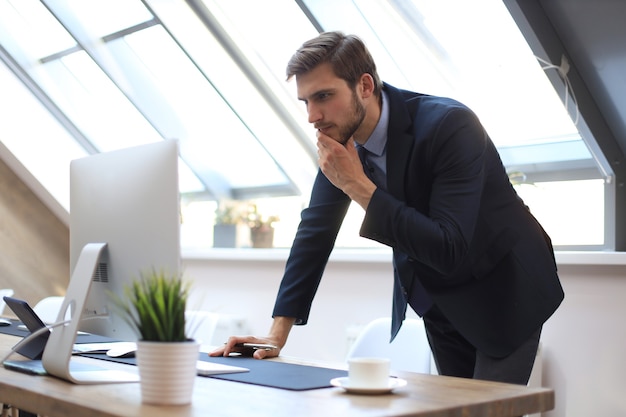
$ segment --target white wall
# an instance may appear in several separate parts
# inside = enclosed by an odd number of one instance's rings
[[[543,385],[554,388],[556,392],[556,407],[553,412],[543,414],[552,417],[583,417],[587,416],[620,417],[626,416],[626,266],[566,265],[559,268],[566,295],[564,303],[544,328],[543,341],[544,350]]]
[[[556,389],[556,409],[543,415],[547,417],[622,417],[626,415],[626,290],[626,264],[622,258],[609,257],[609,265],[590,265],[578,254],[557,255],[561,278],[567,296],[561,307],[545,326],[542,338],[543,354],[543,385]],[[295,327],[282,354],[292,356],[342,363],[346,352],[347,329],[352,325],[361,325],[375,318],[390,315],[392,282],[390,261],[388,255],[360,256],[344,259],[339,256],[331,258],[314,304],[309,325]],[[276,257],[275,252],[255,252],[256,260],[238,258],[226,259],[193,257],[185,259],[186,275],[194,280],[192,307],[245,317],[249,322],[252,334],[263,335],[269,330],[274,299],[284,267],[284,253]]]

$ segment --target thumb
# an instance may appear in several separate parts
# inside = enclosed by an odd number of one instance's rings
[[[253,357],[256,359],[263,359],[267,356],[267,352],[263,349],[258,349],[253,353]]]

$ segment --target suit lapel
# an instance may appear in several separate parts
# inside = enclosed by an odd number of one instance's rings
[[[390,114],[387,143],[387,188],[392,195],[401,200],[405,201],[404,182],[404,176],[413,144],[413,140],[411,132],[412,121],[409,110],[406,104],[405,99],[400,91],[388,84],[384,84],[384,88],[389,100]]]

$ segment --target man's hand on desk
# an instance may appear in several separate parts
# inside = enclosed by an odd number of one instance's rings
[[[218,348],[211,352],[209,352],[209,356],[228,356],[232,353],[239,353],[247,356],[251,356],[257,359],[269,358],[278,356],[280,352],[277,342],[269,338],[259,338],[251,336],[231,336],[223,347]]]
[[[261,338],[250,336],[231,336],[223,346],[209,353],[209,356],[228,356],[232,353],[238,353],[247,354],[257,359],[261,359],[279,356],[281,349],[285,346],[289,333],[295,322],[295,318],[279,316],[275,316],[268,336]],[[257,344],[270,345],[270,347],[252,348],[243,346],[243,344]]]

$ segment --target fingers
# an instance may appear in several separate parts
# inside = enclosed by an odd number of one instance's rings
[[[227,341],[224,346],[223,352],[223,356],[229,356],[231,352],[235,351],[234,350],[234,346],[238,343],[240,343],[237,338],[233,337],[229,337]]]
[[[236,336],[231,336],[224,345],[224,346],[216,348],[213,352],[209,352],[209,356],[224,356],[226,357],[235,352],[240,353],[240,350],[236,346],[237,344],[251,342],[255,339],[250,336],[246,337]]]
[[[252,354],[253,358],[258,359],[262,359],[274,357],[278,356],[280,349],[276,348],[278,349],[268,350],[257,350]]]
[[[219,347],[210,352],[208,352],[208,355],[212,357],[223,356],[224,356],[224,347]]]
[[[249,356],[259,359],[270,357],[274,357],[279,355],[280,349],[273,340],[265,338],[259,338],[252,336],[231,336],[223,345],[208,353],[209,356],[229,356],[233,353]]]
[[[333,138],[322,132],[318,130],[316,132],[316,136],[318,140],[317,144],[318,148],[323,147],[332,149],[334,147],[346,147],[348,143],[353,142],[352,136],[345,140],[340,140]]]
[[[318,162],[324,162],[330,159],[339,158],[346,158],[346,151],[350,156],[350,158],[357,158],[354,144],[354,140],[351,136],[345,143],[340,143],[320,132],[318,132],[318,139],[317,143],[318,153]]]

